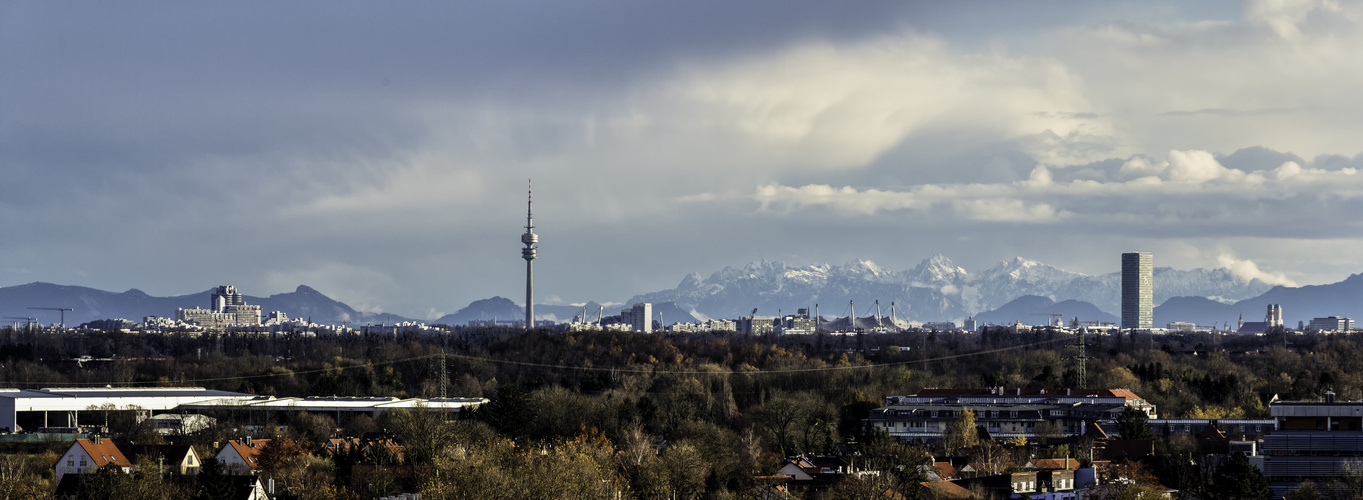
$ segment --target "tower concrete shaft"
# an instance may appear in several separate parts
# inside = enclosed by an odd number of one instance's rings
[[[526,231],[520,239],[525,246],[522,251],[522,257],[527,263],[526,286],[526,329],[531,331],[534,327],[533,280],[533,261],[537,255],[538,236],[533,232],[532,201],[532,189],[528,189],[527,206],[527,216]]]

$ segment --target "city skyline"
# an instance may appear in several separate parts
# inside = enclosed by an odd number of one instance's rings
[[[668,289],[684,276],[765,259],[805,264],[867,260],[904,270],[939,252],[974,270],[1018,256],[1089,274],[1114,273],[1113,255],[1134,247],[1159,253],[1161,264],[1180,269],[1227,267],[1242,276],[1288,285],[1332,283],[1363,270],[1355,213],[1363,209],[1363,120],[1358,120],[1363,6],[1355,2],[1068,3],[1043,5],[866,3],[854,9],[820,3],[635,5],[502,3],[486,5],[339,3],[326,8],[258,2],[130,8],[11,2],[0,8],[0,169],[8,181],[0,205],[0,287],[38,281],[171,295],[222,282],[270,295],[307,283],[365,311],[432,319],[483,297],[520,295],[522,264],[505,246],[516,234],[524,179],[536,178],[546,251],[538,260],[536,303],[569,304]]]

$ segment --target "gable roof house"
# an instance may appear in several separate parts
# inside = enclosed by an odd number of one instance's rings
[[[219,452],[216,457],[223,466],[225,472],[235,475],[257,474],[261,467],[258,460],[261,450],[271,441],[268,439],[253,439],[248,437],[242,440],[230,440]]]
[[[54,466],[56,481],[60,482],[63,476],[70,474],[94,473],[101,467],[112,464],[122,467],[123,471],[127,472],[131,470],[132,465],[119,449],[112,441],[96,436],[89,439],[77,439],[63,455]]]
[[[817,490],[827,488],[846,474],[853,473],[852,469],[846,461],[841,458],[832,456],[797,456],[786,459],[776,475],[789,477],[785,484],[789,486]]]
[[[196,475],[201,467],[201,460],[191,445],[125,445],[121,448],[125,455],[132,462],[136,463],[140,457],[160,465],[163,471],[179,475]]]

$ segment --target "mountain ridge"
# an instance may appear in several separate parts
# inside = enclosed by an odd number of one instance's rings
[[[941,253],[929,257],[910,270],[898,271],[884,268],[868,260],[854,260],[842,265],[820,264],[793,266],[777,261],[762,260],[739,267],[727,266],[706,277],[694,272],[686,275],[676,288],[635,295],[625,302],[675,302],[679,308],[691,309],[704,316],[736,318],[748,314],[754,306],[765,315],[802,308],[833,306],[826,315],[847,316],[851,304],[869,305],[879,300],[883,308],[892,303],[899,317],[917,322],[938,321],[959,321],[978,313],[990,311],[1024,295],[1039,295],[1055,301],[1076,300],[1091,303],[1107,315],[1120,311],[1120,272],[1094,276],[1068,271],[1020,257],[996,263],[973,273],[957,266]],[[1174,296],[1206,296],[1227,303],[1253,298],[1273,287],[1259,279],[1243,279],[1227,269],[1178,270],[1167,267],[1155,268],[1156,304]]]

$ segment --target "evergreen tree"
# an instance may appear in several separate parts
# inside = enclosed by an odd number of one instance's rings
[[[1267,500],[1273,497],[1269,486],[1269,482],[1264,474],[1251,464],[1243,454],[1237,452],[1231,456],[1229,460],[1221,466],[1213,478],[1212,491],[1216,498],[1231,500]]]
[[[1121,439],[1128,440],[1153,439],[1148,422],[1148,416],[1145,412],[1128,406],[1124,408],[1122,413],[1117,420],[1119,435]]]
[[[196,478],[197,488],[193,500],[230,500],[233,496],[234,490],[232,482],[233,478],[225,474],[221,463],[217,458],[213,457],[202,460],[200,471]]]

